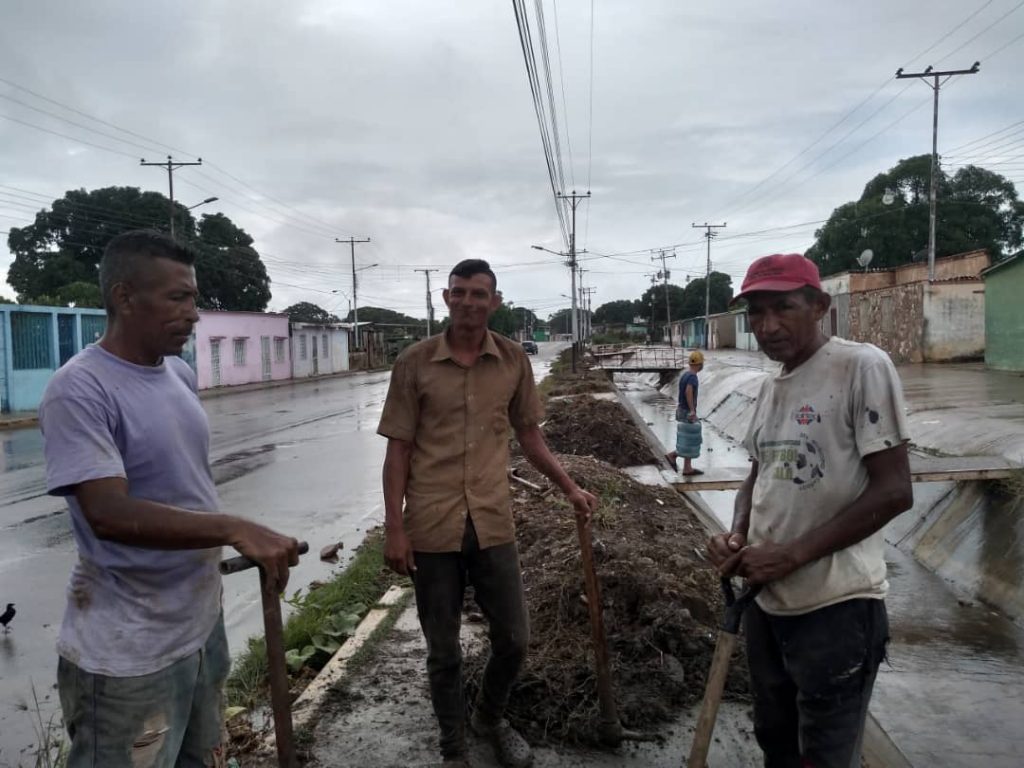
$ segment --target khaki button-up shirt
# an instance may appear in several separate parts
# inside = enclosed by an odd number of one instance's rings
[[[415,552],[460,552],[467,513],[471,518],[482,549],[514,541],[514,526],[509,503],[509,485],[507,477],[509,430],[535,426],[543,417],[543,408],[536,389],[531,366],[520,345],[488,330],[480,355],[472,367],[463,367],[452,356],[445,334],[429,338],[408,348],[396,359],[378,431],[380,435],[412,443],[411,465],[405,494],[404,525]]]

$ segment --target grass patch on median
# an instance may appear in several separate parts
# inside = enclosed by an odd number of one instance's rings
[[[298,592],[287,600],[294,607],[284,626],[285,648],[292,662],[289,674],[294,685],[299,682],[301,688],[332,656],[335,645],[343,641],[349,625],[354,632],[355,625],[393,584],[403,584],[409,580],[390,571],[384,563],[383,552],[384,538],[382,528],[370,531],[346,568],[328,581],[310,588],[305,594]],[[247,648],[234,662],[226,687],[228,706],[251,710],[269,699],[266,650],[263,636],[250,638]]]

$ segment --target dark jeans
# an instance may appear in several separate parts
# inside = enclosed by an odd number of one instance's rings
[[[756,738],[764,754],[764,768],[859,768],[864,726],[874,681],[888,641],[888,620],[883,600],[853,599],[797,616],[771,616],[754,603],[745,614],[748,658],[754,696],[754,721]]]
[[[456,756],[466,753],[466,712],[462,675],[462,654],[459,636],[465,587],[469,582],[474,588],[476,602],[488,621],[491,648],[476,707],[485,722],[497,722],[503,715],[512,685],[526,656],[529,637],[529,625],[517,550],[514,542],[481,550],[472,522],[468,518],[461,552],[441,553],[414,552],[416,568],[414,581],[418,615],[428,648],[427,667],[433,705],[441,730],[440,745],[443,757]]]

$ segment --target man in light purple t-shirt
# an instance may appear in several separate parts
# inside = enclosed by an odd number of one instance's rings
[[[221,612],[220,547],[227,544],[261,564],[277,591],[285,588],[290,566],[297,563],[297,541],[249,521],[221,513],[208,461],[209,429],[191,369],[178,356],[198,320],[193,252],[166,236],[149,230],[121,234],[108,244],[100,265],[100,281],[109,319],[103,338],[74,357],[51,379],[40,408],[40,424],[44,436],[48,492],[67,498],[79,558],[72,571],[58,644],[58,681],[65,724],[71,739],[69,768],[116,768],[143,765],[165,768],[222,764],[222,688],[230,665]]]

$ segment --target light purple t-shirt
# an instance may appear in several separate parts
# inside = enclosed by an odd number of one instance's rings
[[[134,365],[93,344],[79,353],[53,375],[38,413],[45,446],[48,492],[66,497],[79,556],[69,580],[66,609],[56,649],[60,655],[88,672],[118,677],[138,676],[158,671],[200,649],[215,625],[221,609],[220,549],[156,551],[97,539],[73,495],[73,487],[86,481],[112,477],[127,478],[130,495],[196,512],[218,513],[218,500],[208,461],[209,425],[196,391],[195,374],[183,360],[171,356],[155,367]]]

